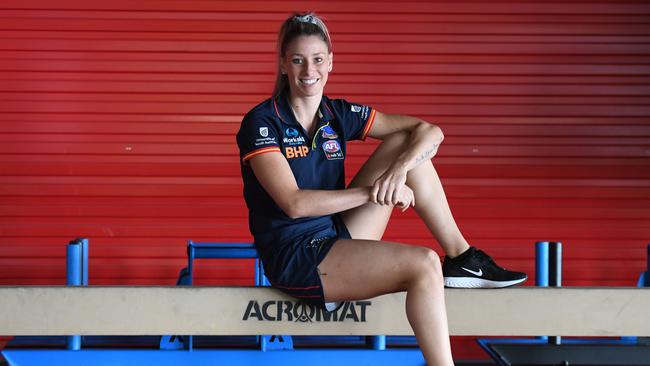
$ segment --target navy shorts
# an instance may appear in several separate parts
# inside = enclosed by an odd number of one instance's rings
[[[293,297],[321,306],[325,306],[323,289],[318,271],[318,267],[336,241],[340,239],[350,239],[351,235],[339,215],[333,215],[333,227],[308,235],[301,237],[297,240],[287,243],[280,243],[265,254],[260,253],[266,276],[274,287]]]

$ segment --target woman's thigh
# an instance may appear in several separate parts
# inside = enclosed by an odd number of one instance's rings
[[[389,221],[393,207],[392,205],[388,205],[382,206],[371,202],[355,208],[342,212],[341,216],[353,239],[357,239],[380,240],[381,239]],[[361,187],[373,185],[377,178],[381,176],[405,148],[408,141],[408,133],[394,133],[386,138],[377,148],[356,174],[348,187]]]
[[[326,301],[349,301],[370,298],[384,294],[402,291],[406,290],[410,282],[423,276],[435,278],[438,273],[441,281],[440,261],[436,253],[428,248],[382,241],[342,239],[336,242],[318,268]]]

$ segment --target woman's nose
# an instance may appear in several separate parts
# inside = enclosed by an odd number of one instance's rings
[[[305,71],[309,72],[310,71],[314,69],[315,69],[316,65],[313,61],[307,61],[305,64]]]

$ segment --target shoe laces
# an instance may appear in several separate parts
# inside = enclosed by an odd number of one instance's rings
[[[487,255],[486,253],[479,249],[476,249],[477,258],[478,256],[481,260],[486,262],[501,269],[503,269],[503,268],[496,264],[496,263],[491,256]]]

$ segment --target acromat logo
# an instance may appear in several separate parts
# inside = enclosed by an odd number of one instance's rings
[[[260,321],[273,321],[277,322],[284,321],[307,322],[366,322],[367,308],[372,305],[372,301],[365,301],[345,302],[340,308],[335,311],[329,312],[321,307],[303,302],[299,302],[282,300],[277,301],[273,300],[260,303],[255,300],[250,300],[242,318],[243,321],[255,320]]]

